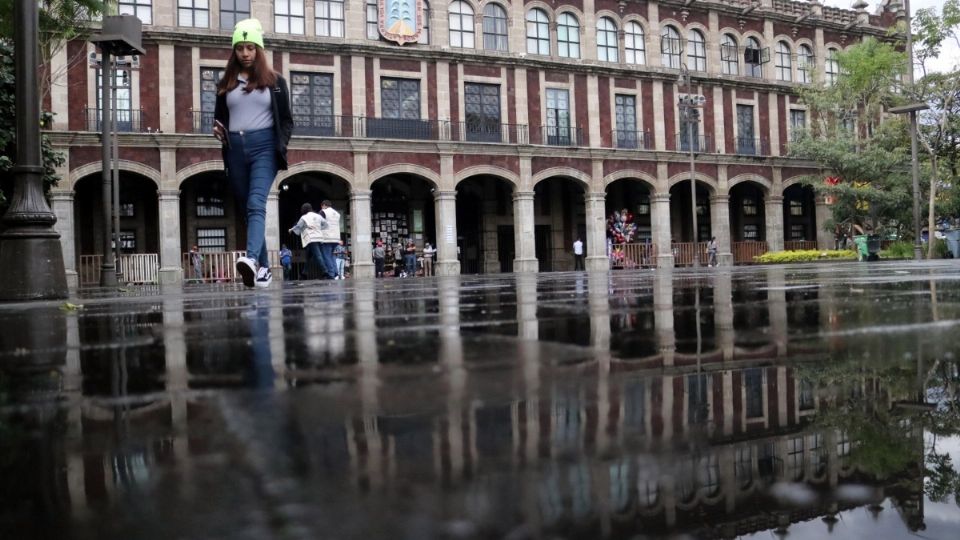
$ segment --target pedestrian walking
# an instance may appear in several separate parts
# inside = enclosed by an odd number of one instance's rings
[[[286,244],[282,244],[279,254],[280,261],[283,272],[283,277],[285,281],[290,279],[292,272],[292,253],[289,249]]]
[[[336,262],[337,275],[335,279],[342,280],[344,279],[344,275],[347,258],[347,251],[343,241],[341,240],[335,247],[333,252]]]
[[[319,214],[325,219],[325,224],[321,232],[321,242],[320,249],[328,279],[337,279],[338,273],[336,259],[334,255],[334,249],[341,243],[340,224],[340,214],[332,206],[330,200],[322,200]]]
[[[707,246],[708,262],[708,266],[713,267],[718,265],[717,258],[718,245],[716,239],[716,237],[712,237]]]
[[[386,255],[384,246],[382,241],[378,239],[372,252],[373,260],[375,267],[375,276],[379,278],[384,277],[384,264]]]
[[[202,254],[198,251],[198,246],[194,245],[191,250],[190,255],[190,259],[193,272],[193,279],[200,283],[203,279],[202,270],[202,265],[204,258]]]
[[[402,243],[398,239],[397,244],[393,246],[394,270],[394,277],[401,277],[401,273],[403,272],[403,264],[404,248]]]
[[[272,280],[265,237],[266,200],[277,171],[287,169],[287,147],[293,128],[287,83],[269,64],[263,49],[263,29],[257,19],[245,19],[236,24],[232,38],[233,50],[217,88],[213,134],[222,143],[224,164],[238,207],[245,210],[247,225],[246,255],[237,259],[236,267],[246,287],[268,287]]]
[[[307,254],[307,265],[310,266],[311,262],[318,268],[320,276],[325,276],[326,272],[321,254],[322,232],[324,225],[324,218],[313,211],[311,203],[304,203],[301,207],[301,217],[297,224],[288,230],[289,233],[300,235],[301,243]]]
[[[573,248],[575,259],[575,270],[585,270],[584,260],[583,243],[579,237],[577,237],[573,244]]]

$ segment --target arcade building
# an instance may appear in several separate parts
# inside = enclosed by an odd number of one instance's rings
[[[402,20],[380,0],[119,0],[119,13],[136,15],[143,23],[143,54],[116,77],[119,140],[120,242],[128,282],[177,282],[189,272],[185,254],[194,244],[211,256],[234,253],[245,244],[245,229],[224,176],[219,144],[210,136],[216,85],[230,53],[230,34],[236,20],[256,16],[263,24],[272,65],[289,80],[296,126],[289,152],[290,169],[278,175],[267,204],[268,249],[299,248],[298,240],[286,234],[302,203],[330,199],[343,216],[344,239],[352,251],[354,277],[372,276],[371,245],[377,239],[434,244],[436,274],[555,271],[573,269],[572,245],[577,236],[585,242],[587,269],[608,269],[607,216],[625,208],[635,217],[637,242],[649,256],[635,264],[667,267],[691,263],[696,241],[719,240],[721,265],[747,262],[765,250],[832,247],[833,237],[822,230],[830,208],[798,179],[818,171],[812,164],[787,157],[787,144],[812,121],[795,93],[802,84],[830,84],[840,72],[833,55],[869,36],[884,37],[900,15],[884,2],[871,14],[861,0],[851,11],[789,0],[606,0],[450,1],[408,0],[411,15]],[[48,135],[67,157],[52,197],[69,277],[78,284],[95,283],[102,249],[100,79],[93,43],[72,40],[57,52],[47,72],[51,84],[43,105],[57,115]],[[704,96],[697,121],[681,121],[680,97]],[[691,204],[690,151],[695,158],[696,204]]]

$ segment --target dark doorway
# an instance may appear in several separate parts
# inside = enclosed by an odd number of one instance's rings
[[[551,230],[550,225],[535,225],[535,255],[539,262],[539,271],[544,272],[552,271],[553,267],[552,260],[552,253]]]
[[[500,272],[507,273],[513,271],[513,261],[515,257],[515,246],[514,227],[511,225],[499,225],[497,231],[498,244],[497,247],[498,257],[500,264]]]

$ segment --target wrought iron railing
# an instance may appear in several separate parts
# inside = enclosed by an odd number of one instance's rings
[[[769,141],[759,138],[753,138],[737,137],[735,140],[735,153],[739,155],[756,156],[765,156],[770,155],[769,145]]]
[[[193,116],[193,120],[192,124],[193,128],[193,133],[200,134],[211,134],[214,124],[214,113],[211,111],[191,111]]]
[[[121,254],[116,264],[119,270],[120,282],[128,284],[155,284],[159,282],[159,258],[157,253],[134,253],[132,254]],[[80,255],[78,269],[79,284],[83,287],[97,286],[100,282],[101,269],[103,256],[95,253],[95,255]]]
[[[610,260],[611,268],[618,269],[632,269],[648,267],[652,267],[656,265],[656,245],[652,243],[625,243],[611,245]]]
[[[712,139],[710,135],[695,135],[692,140],[693,146],[693,151],[696,153],[714,153],[715,149],[712,143]],[[677,144],[675,148],[681,152],[689,152],[690,150],[691,141],[688,134],[678,133],[676,135]]]
[[[505,124],[489,122],[478,122],[468,121],[466,122],[449,122],[446,131],[449,135],[449,140],[454,141],[479,142],[514,144],[529,144],[529,129],[527,125],[515,124]]]
[[[533,130],[536,134],[536,138],[530,143],[554,146],[572,146],[576,147],[583,146],[582,129],[578,127],[548,126],[537,126]]]
[[[615,148],[626,149],[647,150],[653,148],[653,139],[649,131],[632,131],[616,130],[612,132],[613,144]]]
[[[139,132],[143,131],[142,122],[142,110],[124,109],[118,109],[116,112],[116,132]],[[101,109],[96,108],[88,108],[85,109],[85,115],[87,131],[96,132],[103,132]]]

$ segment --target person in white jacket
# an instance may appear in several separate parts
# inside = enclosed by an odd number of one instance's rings
[[[289,233],[300,235],[302,244],[307,254],[307,261],[308,265],[313,261],[320,270],[320,275],[326,275],[327,271],[321,256],[321,244],[323,240],[322,232],[326,224],[326,220],[321,216],[313,211],[311,203],[304,203],[301,207],[302,216],[296,225],[288,230]]]
[[[333,209],[329,200],[322,200],[320,214],[325,219],[325,225],[321,232],[321,237],[320,252],[324,266],[328,279],[337,279],[338,273],[336,259],[333,254],[335,247],[341,242],[340,233],[340,213]]]

